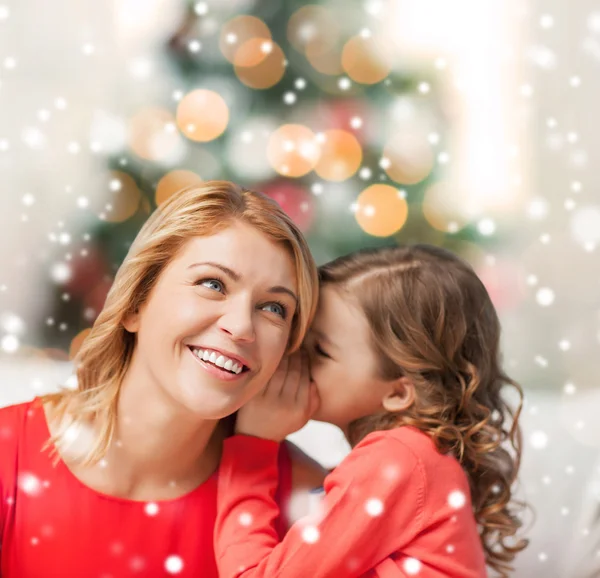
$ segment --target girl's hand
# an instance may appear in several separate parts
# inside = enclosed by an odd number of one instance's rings
[[[284,357],[274,375],[261,392],[251,399],[238,411],[235,432],[241,434],[250,435],[275,441],[282,441],[288,435],[302,428],[318,408],[319,399],[315,384],[310,381],[308,358],[307,353],[301,350],[291,355]]]

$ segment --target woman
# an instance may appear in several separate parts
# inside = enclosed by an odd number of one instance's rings
[[[226,419],[267,384],[284,354],[298,348],[314,313],[318,289],[315,265],[301,233],[275,203],[263,196],[224,182],[209,182],[172,197],[155,212],[141,230],[119,270],[104,307],[77,358],[78,387],[0,411],[0,575],[4,578],[99,576],[117,578],[134,574],[152,577],[169,575],[217,577],[212,544],[216,502],[216,477],[223,440],[232,433],[233,419]],[[284,505],[290,493],[290,476],[294,476],[296,488],[320,485],[324,472],[288,447],[281,452],[280,505]],[[280,532],[290,524],[281,520]]]

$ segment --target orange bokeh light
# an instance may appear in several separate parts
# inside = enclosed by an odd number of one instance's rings
[[[119,171],[111,171],[109,179],[109,194],[106,205],[102,211],[103,218],[107,221],[116,223],[125,221],[134,215],[137,211],[140,204],[141,193],[134,179],[129,174]]]
[[[148,107],[141,110],[130,119],[128,129],[128,144],[134,153],[145,160],[160,161],[169,156],[178,145],[179,137],[176,130],[174,117],[168,110],[155,107]]]
[[[201,177],[192,171],[186,170],[173,170],[162,177],[157,186],[155,196],[157,206],[160,205],[173,195],[190,186],[202,183]]]
[[[332,12],[323,6],[313,5],[302,6],[288,19],[287,35],[289,40],[292,45],[298,52],[304,53],[311,44],[315,50],[320,49],[322,53],[328,51],[337,43],[339,36],[339,28]]]
[[[226,130],[229,120],[229,109],[224,99],[216,92],[204,89],[200,89],[190,92],[180,100],[177,110],[177,126],[187,138],[196,142],[208,142],[217,138]]]
[[[359,142],[354,135],[349,132],[342,130],[327,130],[323,134],[319,140],[321,151],[320,157],[314,171],[322,178],[331,181],[342,181],[347,179],[356,173],[362,161],[362,149]]]
[[[315,135],[308,127],[296,124],[288,124],[280,127],[271,134],[267,147],[267,157],[274,170],[282,175],[290,177],[300,177],[313,170],[319,160],[320,152],[320,147]]]
[[[406,201],[394,186],[383,184],[376,184],[368,187],[358,196],[355,217],[360,227],[368,234],[379,237],[387,237],[399,231],[406,222],[408,214],[408,207]]]
[[[383,152],[382,167],[391,179],[399,183],[408,185],[417,183],[426,178],[434,167],[434,155],[430,144],[424,135],[409,133],[398,133],[387,142]]]
[[[233,18],[225,23],[221,29],[219,44],[220,49],[224,56],[229,62],[234,63],[239,48],[247,41],[254,38],[271,38],[271,33],[268,27],[263,21],[256,17],[247,15],[242,15]]]
[[[323,74],[330,75],[338,75],[343,73],[344,71],[342,66],[340,50],[335,47],[329,47],[323,48],[321,44],[314,42],[307,46],[306,53],[306,57],[315,70]]]
[[[354,36],[347,41],[342,51],[341,60],[342,67],[351,79],[359,83],[368,85],[378,83],[387,77],[391,70],[391,64],[390,59],[386,56],[382,46],[370,37]]]
[[[287,31],[288,39],[297,51],[304,54],[312,66],[320,73],[330,75],[338,75],[343,73],[339,43],[340,34],[338,25],[332,12],[323,6],[307,5],[296,11],[289,19]]]
[[[234,60],[234,67],[236,75],[243,84],[255,89],[267,89],[278,83],[285,73],[285,56],[280,46],[269,38],[252,38],[239,47]]]

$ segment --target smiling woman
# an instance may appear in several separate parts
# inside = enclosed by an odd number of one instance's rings
[[[117,274],[106,303],[76,360],[78,387],[0,411],[0,429],[4,442],[0,463],[0,556],[2,577],[69,576],[92,575],[120,577],[142,569],[147,576],[161,576],[176,569],[180,576],[217,576],[212,545],[216,502],[216,480],[223,441],[232,432],[232,415],[267,384],[284,354],[298,348],[315,311],[317,288],[316,269],[303,236],[281,209],[266,197],[225,182],[209,182],[174,195],[159,208],[142,228]],[[292,478],[319,484],[323,473],[284,446],[279,496],[282,506],[290,495]],[[281,520],[280,528],[283,533],[288,521]]]
[[[124,395],[142,394],[151,382],[170,400],[201,415],[205,419],[218,419],[232,413],[257,392],[274,372],[287,347],[296,313],[297,274],[292,257],[288,251],[253,227],[243,222],[235,222],[210,236],[193,238],[187,242],[159,277],[145,305],[125,316],[123,325],[130,334],[137,334],[137,347],[132,356],[130,371],[124,381]],[[227,359],[241,370],[236,373],[224,369]],[[208,262],[201,260],[207,256],[218,260]],[[202,350],[202,361],[197,355]]]

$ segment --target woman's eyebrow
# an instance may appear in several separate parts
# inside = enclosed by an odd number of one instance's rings
[[[200,262],[191,264],[188,268],[189,269],[200,266],[211,266],[219,269],[237,282],[242,279],[242,275],[225,266],[218,263],[208,261],[210,262]],[[298,304],[298,298],[292,290],[284,286],[278,286],[274,286],[268,289],[267,292],[272,293],[287,294],[293,298]]]
[[[269,288],[267,291],[270,293],[282,293],[287,294],[290,296],[298,303],[298,298],[294,292],[288,288],[283,286],[276,286]]]
[[[239,281],[241,278],[240,274],[225,266],[215,262],[198,262],[192,264],[188,266],[188,270],[200,266],[206,266],[206,265],[218,268],[223,272],[229,276],[235,281]]]

